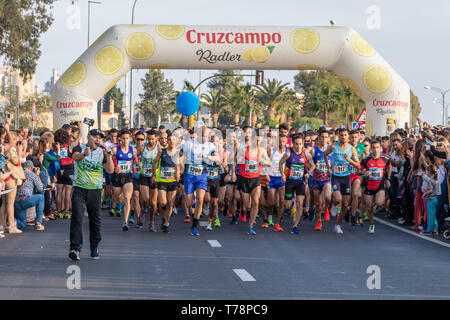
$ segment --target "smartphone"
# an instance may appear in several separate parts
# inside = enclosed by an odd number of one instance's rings
[[[11,118],[11,114],[8,113],[7,116],[8,120],[9,119]]]

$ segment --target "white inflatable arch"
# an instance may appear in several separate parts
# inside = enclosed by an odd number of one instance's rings
[[[82,120],[85,116],[97,120],[97,101],[125,74],[131,69],[221,69],[244,70],[254,69],[291,70],[332,70],[347,84],[357,92],[366,103],[367,118],[366,129],[370,134],[385,135],[409,122],[410,92],[409,86],[397,72],[353,29],[346,27],[293,27],[205,26],[133,25],[114,25],[104,32],[65,72],[53,87],[52,98],[55,124],[58,128],[72,120]]]

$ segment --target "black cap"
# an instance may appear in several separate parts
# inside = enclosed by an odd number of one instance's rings
[[[97,129],[93,129],[89,131],[89,135],[94,136],[99,135],[103,138],[106,136],[99,130]]]

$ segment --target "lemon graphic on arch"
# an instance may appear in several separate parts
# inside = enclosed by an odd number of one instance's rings
[[[244,62],[245,61],[253,61],[252,54],[253,48],[249,48],[251,49],[246,50],[243,55]]]
[[[366,57],[370,57],[374,55],[375,54],[375,50],[369,45],[369,43],[356,32],[354,32],[351,37],[350,41],[353,49],[355,53],[361,56]]]
[[[377,94],[386,92],[390,88],[392,84],[392,76],[390,72],[386,68],[381,65],[372,65],[365,69],[363,73],[363,77],[362,81],[365,87],[370,91]]]
[[[180,25],[157,25],[156,28],[156,32],[162,37],[167,40],[176,40],[180,38],[184,33],[185,31],[185,27]]]
[[[125,44],[125,48],[127,55],[136,60],[145,60],[149,58],[154,54],[155,50],[155,43],[153,38],[148,33],[142,32],[137,32],[129,35],[126,40]]]
[[[105,75],[111,75],[117,72],[122,66],[124,62],[124,58],[123,54],[116,46],[109,45],[102,48],[95,54],[94,61],[95,66],[99,72]]]
[[[296,29],[291,33],[290,40],[291,45],[296,51],[300,53],[307,54],[314,52],[318,47],[320,43],[320,36],[318,32],[314,30],[310,29]]]
[[[78,85],[84,81],[85,77],[86,77],[87,71],[86,67],[84,63],[80,61],[76,61],[65,71],[61,78],[61,81],[64,87],[74,87]]]
[[[262,63],[269,59],[269,55],[270,57],[270,52],[268,48],[264,46],[260,46],[253,49],[251,53],[252,60],[258,63]]]

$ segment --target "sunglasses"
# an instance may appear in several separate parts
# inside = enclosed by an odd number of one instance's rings
[[[306,140],[303,142],[307,143],[311,143],[311,140]]]
[[[365,147],[371,146],[368,144],[364,144]]]
[[[145,139],[139,138],[140,139],[135,139],[138,141],[145,141]]]

